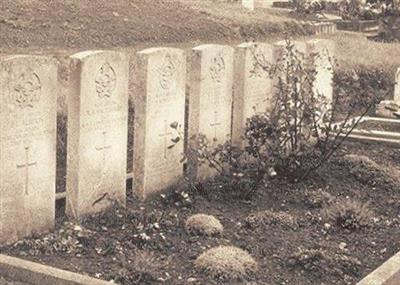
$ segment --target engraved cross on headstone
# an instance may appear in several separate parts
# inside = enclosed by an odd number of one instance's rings
[[[214,141],[217,140],[217,126],[220,126],[221,124],[222,123],[218,121],[218,113],[216,110],[214,113],[214,119],[212,123],[209,125],[214,128]]]
[[[30,147],[26,146],[25,149],[25,163],[23,164],[18,164],[15,166],[19,169],[24,168],[25,170],[25,195],[28,195],[29,193],[29,168],[37,165],[37,163],[36,161],[32,162],[29,162],[29,155]]]
[[[97,149],[95,150],[103,152],[103,171],[106,164],[106,151],[112,147],[111,145],[107,145],[106,141],[107,131],[105,131],[101,134],[103,134],[103,145],[95,148]]]
[[[168,132],[169,127],[167,122],[165,119],[164,124],[165,124],[164,128],[164,132],[161,134],[159,134],[159,138],[160,137],[164,138],[164,159],[168,158],[167,157],[168,141],[168,136],[170,136],[174,133],[170,132],[172,131]]]

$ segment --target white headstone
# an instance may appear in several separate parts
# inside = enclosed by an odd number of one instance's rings
[[[71,216],[78,217],[99,212],[110,206],[111,201],[125,203],[126,191],[127,136],[128,104],[128,64],[125,56],[121,53],[109,51],[86,51],[71,56],[71,73],[69,85],[68,104],[68,152],[67,175],[67,213]]]
[[[312,58],[310,59],[314,62],[310,62],[316,70],[316,76],[314,84],[314,90],[315,94],[323,95],[331,104],[333,99],[333,85],[334,51],[334,44],[331,40],[321,39],[315,39],[307,42],[307,54]]]
[[[34,233],[41,233],[54,228],[55,210],[55,184],[56,162],[56,119],[58,83],[57,81],[58,65],[53,59],[37,56],[13,56],[0,59],[0,199],[0,243],[9,243]]]
[[[185,109],[186,60],[183,50],[171,48],[152,48],[138,52],[138,62],[137,75],[133,97],[135,110],[134,147],[134,192],[144,198],[151,194],[162,190],[178,182],[183,177],[183,166],[182,162],[184,143],[181,138],[179,142],[173,140],[181,136],[184,129]]]
[[[400,105],[400,68],[398,68],[395,77],[395,83],[394,98],[394,102],[399,105]]]
[[[232,141],[237,145],[241,145],[243,135],[247,119],[258,113],[262,113],[270,110],[273,106],[273,84],[268,72],[268,68],[273,64],[273,46],[262,43],[243,43],[236,48],[235,53],[234,89],[233,108]]]
[[[234,50],[232,47],[220,45],[202,45],[192,49],[190,77],[189,82],[190,87],[189,98],[189,121],[188,136],[189,140],[194,136],[201,134],[205,135],[209,140],[211,148],[224,143],[231,138],[232,99],[233,71],[233,58]],[[196,177],[202,179],[207,178],[216,174],[205,165],[199,168],[195,162],[192,161],[188,163],[188,175],[193,178]]]
[[[253,11],[255,7],[254,6],[254,1],[256,0],[241,0],[242,2],[242,6],[245,8]]]

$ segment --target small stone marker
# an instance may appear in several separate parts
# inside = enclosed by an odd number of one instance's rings
[[[35,56],[11,56],[0,59],[0,199],[0,243],[10,243],[34,233],[42,233],[54,228],[55,212],[56,137],[57,100],[58,84],[57,80],[58,66],[56,61],[47,57]]]
[[[263,113],[273,108],[273,86],[272,81],[269,76],[267,68],[273,63],[273,46],[262,43],[243,43],[236,48],[235,55],[235,80],[233,104],[232,140],[234,144],[241,146],[247,119],[258,113]]]
[[[312,54],[316,54],[313,60],[314,61],[309,63],[314,65],[317,73],[314,84],[314,90],[315,94],[319,94],[326,98],[328,103],[332,103],[333,97],[333,72],[334,65],[333,59],[334,51],[334,44],[332,41],[323,39],[316,39],[307,41],[307,54],[311,56],[312,61]]]
[[[240,0],[242,1],[242,5],[243,7],[252,11],[253,11],[255,7],[254,6],[254,1],[256,0]]]
[[[182,139],[177,140],[184,130],[185,104],[186,62],[183,50],[171,48],[152,48],[138,52],[137,78],[133,95],[135,110],[134,153],[134,190],[140,197],[145,198],[150,194],[164,189],[178,182],[183,177],[183,165],[181,161],[183,157],[184,143]]]
[[[99,212],[110,206],[110,201],[117,201],[125,204],[126,190],[127,136],[128,104],[128,64],[125,56],[121,53],[109,51],[86,51],[71,56],[71,75],[69,84],[68,105],[68,146],[67,181],[67,215],[78,217]]]
[[[394,102],[398,105],[400,105],[400,68],[398,68],[395,77],[395,83],[394,98]]]
[[[201,45],[192,50],[191,60],[189,106],[189,120],[188,137],[189,141],[195,136],[201,134],[205,135],[209,141],[210,148],[224,143],[231,138],[232,97],[233,71],[233,59],[234,49],[228,46],[218,45]],[[198,167],[196,162],[188,161],[188,177],[204,179],[216,174],[206,165]]]

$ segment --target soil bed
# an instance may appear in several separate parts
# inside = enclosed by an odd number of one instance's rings
[[[80,225],[68,222],[64,224],[60,221],[56,233],[24,240],[10,247],[2,248],[1,252],[80,273],[86,273],[92,276],[122,284],[236,284],[232,282],[215,281],[194,269],[193,263],[196,257],[209,248],[218,245],[234,245],[246,250],[259,262],[259,270],[254,280],[258,284],[354,284],[376,268],[400,250],[400,224],[399,219],[400,211],[399,170],[400,150],[372,144],[348,143],[337,157],[309,179],[295,184],[276,179],[258,191],[249,202],[240,200],[225,192],[219,192],[217,187],[210,185],[196,191],[190,191],[185,188],[169,192],[142,203],[132,197],[128,198],[127,209],[116,208],[106,214],[88,219]],[[369,203],[369,212],[363,217],[370,222],[369,226],[356,229],[343,228],[323,214],[328,208],[305,198],[304,191],[317,191],[324,190],[333,200],[349,199],[362,203]],[[222,236],[208,237],[191,236],[184,231],[184,224],[187,217],[196,213],[212,214],[219,219],[225,228]],[[246,219],[249,215],[266,210],[284,213],[284,219],[270,223],[252,224],[253,219]],[[361,163],[342,158],[344,154],[366,155],[377,163],[367,163],[368,167],[362,167]]]

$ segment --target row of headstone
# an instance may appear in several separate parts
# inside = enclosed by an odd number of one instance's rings
[[[222,143],[230,138],[239,143],[247,118],[258,112],[267,111],[273,97],[273,83],[261,66],[274,61],[275,49],[272,45],[249,43],[238,46],[236,50],[228,46],[216,45],[203,45],[192,49],[190,57],[189,86],[191,91],[186,99],[186,57],[183,50],[170,48],[151,48],[137,53],[137,68],[134,79],[128,78],[129,66],[126,56],[118,52],[108,51],[87,51],[70,56],[70,77],[63,92],[67,94],[68,109],[67,214],[77,218],[104,210],[114,200],[125,204],[128,119],[128,80],[134,80],[132,95],[134,103],[134,191],[141,197],[146,197],[173,184],[183,177],[182,155],[184,151],[185,129],[185,99],[188,100],[188,126],[187,137],[201,133],[206,135],[212,142]],[[58,63],[51,58],[39,56],[15,56],[0,59],[0,242],[10,242],[34,233],[46,231],[54,227],[55,205],[56,139],[56,128],[58,80]],[[206,166],[188,165],[188,173],[193,178],[207,178],[214,174]],[[331,96],[330,75],[322,75],[316,80],[326,96]],[[328,41],[321,40],[307,44],[310,49],[321,49]],[[302,44],[302,51],[307,52]]]

